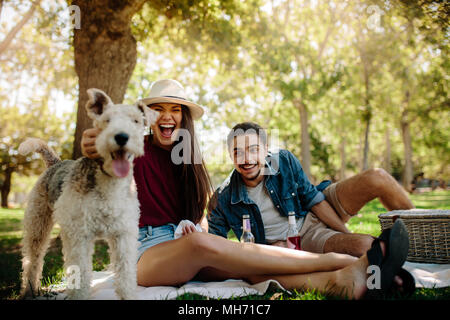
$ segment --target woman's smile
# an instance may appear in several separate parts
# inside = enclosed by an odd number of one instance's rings
[[[181,105],[172,103],[160,103],[151,105],[150,104],[150,108],[154,110],[159,112],[159,117],[156,123],[152,126],[152,130],[154,134],[153,140],[155,144],[165,149],[169,150],[172,146],[174,141],[173,136],[175,130],[181,128],[182,114],[182,109]]]
[[[176,125],[177,124],[161,124],[158,126],[162,136],[165,138],[169,138],[170,139],[175,129]]]

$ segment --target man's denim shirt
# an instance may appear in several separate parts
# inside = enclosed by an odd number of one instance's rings
[[[325,195],[321,192],[332,183],[328,180],[323,181],[317,186],[312,185],[303,170],[299,161],[293,154],[286,150],[280,150],[279,153],[269,154],[266,160],[266,169],[269,173],[264,181],[266,189],[272,200],[274,205],[282,216],[288,216],[289,211],[294,211],[297,218],[306,216],[311,208],[325,199]],[[242,236],[242,216],[246,214],[250,215],[251,229],[257,243],[266,244],[264,228],[262,218],[258,207],[248,196],[246,187],[239,173],[234,170],[225,181],[216,191],[214,196],[217,197],[217,205],[211,212],[208,218],[209,228],[209,233],[215,234],[226,238],[229,230],[232,229],[238,239]]]

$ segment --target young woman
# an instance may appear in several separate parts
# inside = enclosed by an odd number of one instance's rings
[[[161,80],[154,83],[151,89],[150,97],[142,100],[150,108],[159,112],[159,118],[151,127],[150,135],[146,137],[145,155],[135,160],[134,173],[141,210],[139,240],[139,259],[137,263],[137,279],[140,286],[180,285],[194,278],[202,280],[221,280],[231,278],[239,278],[254,283],[270,279],[278,280],[286,289],[316,289],[322,292],[354,298],[361,298],[367,290],[367,269],[369,262],[367,254],[358,259],[347,255],[332,253],[318,254],[266,245],[237,243],[205,232],[195,232],[195,228],[185,228],[182,238],[174,240],[174,231],[181,220],[188,219],[195,223],[201,222],[212,189],[209,177],[203,161],[197,161],[200,151],[196,143],[193,120],[201,118],[203,111],[202,107],[186,99],[183,87],[175,80]],[[179,143],[177,133],[179,129],[187,130],[191,138],[186,141],[189,148],[183,150],[183,159],[189,159],[180,164],[175,164],[171,150]],[[82,149],[85,156],[93,158],[98,157],[95,147],[96,129],[89,129],[84,132],[82,140]],[[385,243],[378,240],[376,255],[383,261],[391,259],[389,255],[394,245],[390,246],[384,259]],[[389,287],[393,278],[388,280]]]

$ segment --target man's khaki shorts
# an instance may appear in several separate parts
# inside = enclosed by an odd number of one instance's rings
[[[309,212],[300,231],[301,241],[301,246],[303,250],[318,253],[323,253],[323,249],[326,241],[331,237],[342,232],[340,232],[329,228],[322,222],[319,219],[313,212]],[[350,219],[350,215],[346,212],[337,198],[336,189],[337,183],[333,183],[323,191],[326,199],[335,210],[343,221],[345,223]]]

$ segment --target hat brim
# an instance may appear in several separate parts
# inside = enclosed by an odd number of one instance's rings
[[[195,120],[200,119],[204,113],[204,111],[203,107],[197,104],[187,100],[169,97],[156,97],[152,98],[145,98],[140,100],[140,101],[148,106],[152,104],[163,103],[174,103],[184,105],[188,107],[190,109],[192,118]]]

